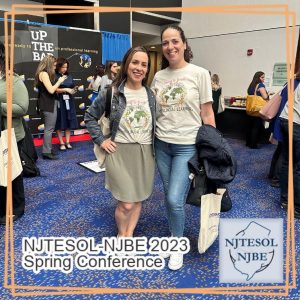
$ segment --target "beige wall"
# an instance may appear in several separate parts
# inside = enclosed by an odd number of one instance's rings
[[[285,16],[279,15],[266,15],[236,14],[214,13],[182,13],[182,20],[181,24],[185,29],[186,34],[190,37],[197,37],[228,33],[249,31],[258,29],[273,28],[285,26]],[[300,11],[300,0],[271,0],[273,1],[265,0],[182,0],[182,6],[218,6],[241,5],[247,5],[252,6],[256,4],[288,4],[290,10],[297,13],[296,21],[298,26],[300,23],[300,19],[299,15]],[[284,9],[280,9],[281,12]]]
[[[226,96],[237,96],[246,94],[246,90],[255,72],[259,70],[265,72],[267,76],[272,77],[274,63],[287,62],[286,43],[285,17],[276,15],[260,15],[230,14],[230,15],[211,13],[213,14],[197,13],[183,13],[181,24],[192,48],[194,55],[193,63],[194,63],[220,75],[221,83],[223,87],[223,94]],[[263,4],[261,0],[203,0],[199,1],[189,0],[183,0],[183,6],[204,5],[244,5]],[[264,4],[284,4],[288,3],[291,9],[297,13],[296,44],[297,45],[299,34],[300,20],[299,16],[300,10],[300,1],[296,0],[275,0],[271,2],[264,1]],[[247,56],[247,49],[253,49],[253,56]],[[276,91],[280,87],[271,87],[270,90]],[[296,51],[290,55],[295,58]]]

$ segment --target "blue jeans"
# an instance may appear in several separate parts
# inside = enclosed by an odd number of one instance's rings
[[[295,210],[300,211],[300,125],[293,122],[293,167],[294,189],[294,202]],[[283,159],[282,164],[280,181],[281,197],[281,202],[286,202],[288,198],[288,153],[289,149],[288,144],[288,121],[281,119],[281,128],[283,137],[282,150]]]
[[[155,138],[155,151],[157,166],[163,182],[165,197],[165,201],[170,232],[175,237],[181,237],[183,236],[185,220],[185,203],[190,184],[188,165],[189,160],[196,152],[196,148],[194,144],[189,145],[173,144],[167,143]]]

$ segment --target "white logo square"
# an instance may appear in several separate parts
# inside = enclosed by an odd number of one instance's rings
[[[283,283],[283,219],[279,218],[273,219],[267,219],[220,219],[219,252],[219,283]]]

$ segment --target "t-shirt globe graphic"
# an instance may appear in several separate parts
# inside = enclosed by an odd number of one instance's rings
[[[161,101],[160,100],[160,105],[164,106],[173,105],[181,105],[184,103],[184,99],[186,95],[186,90],[184,86],[181,82],[174,82],[164,88],[162,91],[160,95]]]
[[[152,144],[152,117],[150,108],[148,100],[148,97],[145,86],[137,90],[132,90],[126,87],[125,86],[124,92],[126,99],[126,106],[119,124],[119,129],[115,139],[116,142],[125,143]]]
[[[136,107],[127,106],[125,113],[123,115],[126,121],[126,124],[133,134],[134,133],[139,133],[139,130],[142,130],[148,126],[151,120],[151,114],[148,114],[150,113],[144,110],[146,109],[142,106],[144,105],[140,105]]]

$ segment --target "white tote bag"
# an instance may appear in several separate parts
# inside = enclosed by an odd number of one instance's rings
[[[94,153],[97,159],[99,167],[102,168],[106,167],[105,166],[105,161],[107,152],[103,149],[99,146],[101,145],[94,144]],[[111,132],[110,131],[110,122],[109,118],[105,117],[105,113],[103,113],[103,114],[99,120],[98,123],[104,136],[108,136]],[[110,101],[112,102],[113,97],[113,93],[114,91],[112,86],[112,92]],[[108,101],[108,99],[105,100]]]
[[[200,254],[204,253],[211,246],[218,236],[219,220],[220,218],[221,202],[223,195],[226,189],[217,189],[217,194],[212,194],[214,193],[203,195],[201,198],[201,204],[200,211],[201,209],[200,218],[200,229],[198,241],[198,250]]]
[[[104,168],[105,167],[106,151],[96,144],[94,144],[94,153],[97,159],[99,167],[102,168]],[[106,115],[104,113],[98,122],[99,126],[100,126],[104,136],[106,136],[110,134],[110,120],[104,116]]]
[[[219,98],[218,110],[217,112],[218,114],[224,112],[225,110],[225,100],[223,96],[221,94]]]
[[[2,132],[1,130],[0,145],[0,186],[8,187],[7,186],[7,182],[8,162],[8,137],[7,130],[3,130]],[[12,128],[11,147],[10,152],[11,150],[11,163],[12,177],[11,179],[13,180],[18,176],[20,175],[23,169],[22,166],[18,150],[15,134],[14,128]]]

